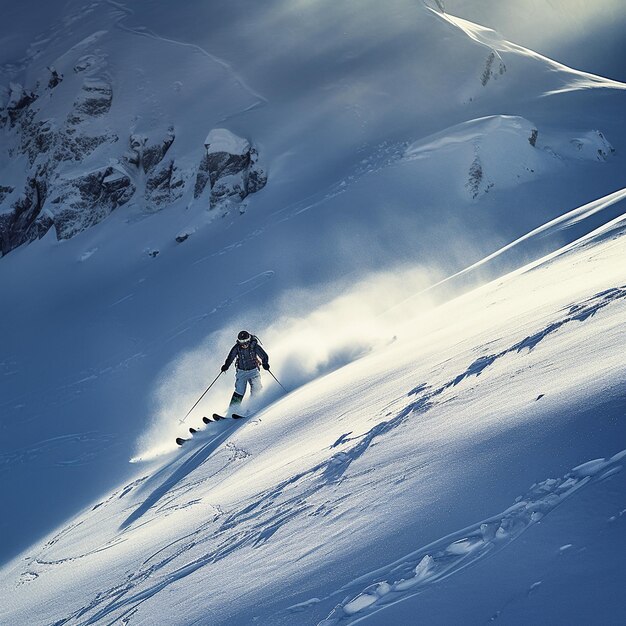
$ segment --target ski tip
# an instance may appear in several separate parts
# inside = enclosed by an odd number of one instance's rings
[[[176,440],[177,445],[182,446],[186,441],[186,440],[180,437],[179,436]]]

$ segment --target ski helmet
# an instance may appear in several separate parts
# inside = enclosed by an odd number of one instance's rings
[[[243,330],[241,331],[240,331],[237,338],[237,342],[240,344],[246,344],[250,342],[251,340],[251,336],[249,332],[244,330]]]

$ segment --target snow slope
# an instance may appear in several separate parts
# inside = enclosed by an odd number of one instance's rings
[[[600,0],[591,5],[583,0],[553,0],[546,2],[539,0],[521,0],[513,4],[505,4],[492,0],[477,3],[470,0],[445,0],[445,7],[447,11],[501,32],[509,39],[576,68],[623,80],[624,70],[621,60],[624,56],[624,48],[621,35],[626,21],[626,15],[620,0]]]
[[[63,126],[84,95],[84,71],[112,86],[108,115],[79,123],[110,139],[79,161],[59,164],[61,179],[111,167],[112,185],[125,175],[138,191],[126,204],[70,239],[58,240],[55,231],[0,258],[0,490],[6,515],[0,516],[0,622],[35,622],[112,623],[122,615],[137,623],[158,623],[164,614],[188,623],[312,623],[349,614],[378,622],[475,623],[500,615],[512,622],[555,621],[564,606],[583,623],[623,621],[614,593],[625,578],[615,557],[623,545],[621,475],[598,481],[622,462],[611,457],[622,450],[623,243],[618,225],[604,234],[597,230],[624,215],[624,83],[571,68],[512,42],[484,27],[413,1],[338,3],[188,1],[184,8],[158,0],[71,2],[14,4],[6,14],[19,34],[0,38],[0,106],[8,103],[11,81],[30,89],[47,83],[52,65],[64,74],[63,82],[34,101],[35,121]],[[210,382],[241,327],[260,334],[279,380],[295,392],[286,397],[270,378],[251,422],[211,426],[200,441],[176,456],[173,441],[206,412],[223,409],[232,389],[231,375],[223,376],[185,425],[178,422]],[[207,194],[194,198],[193,183],[209,135],[224,128],[230,147],[255,145],[269,176],[266,187],[241,202],[210,207]],[[157,207],[146,199],[147,175],[124,160],[135,139],[157,145],[174,137],[168,152],[185,193]],[[25,136],[9,125],[0,131],[0,217],[26,185],[31,146],[21,154]],[[534,268],[447,303],[463,292],[566,246],[593,231],[596,235]],[[514,503],[521,496],[550,517],[540,524]],[[509,531],[493,542],[489,532],[509,523],[530,532]],[[488,553],[494,555],[461,572],[463,564]],[[571,468],[600,457],[608,459],[572,473]]]
[[[626,616],[618,592],[623,586],[624,508],[623,497],[625,364],[618,346],[624,343],[626,222],[622,216],[549,256],[422,315],[407,319],[394,344],[297,390],[243,422],[216,423],[182,449],[152,466],[140,467],[135,475],[2,569],[2,622],[39,624],[160,623],[164,615],[178,623],[338,624],[370,617],[368,623],[477,623],[500,617],[508,623],[620,623]],[[594,589],[580,598],[577,589]]]

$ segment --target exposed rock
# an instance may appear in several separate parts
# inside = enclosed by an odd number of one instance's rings
[[[37,90],[30,90],[17,83],[11,83],[9,88],[0,88],[0,102],[5,105],[0,110],[0,127],[10,124],[13,131],[2,136],[2,144],[7,139],[7,151],[11,158],[27,157],[30,166],[24,191],[20,193],[11,187],[0,186],[0,200],[3,204],[0,216],[0,251],[3,255],[16,247],[42,236],[54,225],[59,238],[68,238],[101,220],[132,197],[135,189],[130,176],[111,165],[99,168],[69,179],[60,175],[61,167],[68,162],[84,162],[101,144],[118,142],[118,136],[111,132],[102,132],[101,122],[91,123],[111,111],[113,91],[107,76],[105,59],[96,55],[89,55],[81,58],[74,71],[88,71],[66,119],[45,118],[42,114],[56,95],[54,91],[64,78],[53,65],[48,67],[49,76],[41,82],[47,92],[47,98],[38,98]],[[164,149],[159,147],[149,152],[150,163],[157,163],[174,139],[167,136]],[[114,163],[109,152],[105,157],[107,162]],[[170,185],[175,182],[171,172],[169,176]]]
[[[134,134],[130,136],[129,143],[130,150],[124,156],[126,162],[136,167],[142,169],[147,175],[161,162],[175,139],[174,129],[171,125],[164,134],[161,139],[152,144],[148,143],[148,137],[141,134]]]
[[[250,166],[248,174],[247,189],[248,194],[254,193],[262,189],[267,183],[267,173],[264,168],[258,165],[258,153],[253,147],[251,150],[251,155]]]
[[[227,212],[233,202],[244,211],[243,199],[262,188],[267,183],[267,175],[259,164],[257,149],[246,140],[224,129],[213,129],[207,138],[206,152],[196,172],[179,167],[172,153],[175,136],[174,126],[144,134],[130,134],[129,149],[122,155],[99,147],[119,141],[116,133],[101,130],[110,126],[100,120],[111,112],[113,101],[113,91],[106,68],[106,60],[97,55],[86,55],[75,64],[74,72],[86,72],[69,114],[63,120],[44,116],[48,106],[62,91],[54,92],[64,77],[52,66],[47,67],[51,75],[42,81],[43,98],[16,83],[0,90],[0,124],[11,125],[12,132],[2,132],[2,140],[8,139],[7,148],[10,158],[28,158],[27,182],[23,192],[8,186],[0,186],[0,251],[3,255],[18,246],[43,236],[53,225],[58,239],[67,239],[100,222],[117,208],[129,202],[139,187],[148,208],[156,210],[169,206],[181,199],[195,181],[195,198],[205,195],[211,207],[219,205]],[[188,232],[177,237],[179,242],[188,238]],[[49,111],[57,111],[60,107],[50,106]],[[95,155],[101,155],[105,165]]]
[[[54,145],[54,150],[52,156],[52,160],[57,163],[65,161],[73,161],[80,162],[92,152],[100,145],[109,141],[113,142],[117,139],[116,137],[100,136],[92,137],[85,135],[73,135],[65,133],[59,135],[58,140]]]
[[[158,167],[146,181],[145,198],[152,206],[157,207],[164,204],[168,204],[180,198],[184,190],[184,180],[180,177],[172,159]]]
[[[111,85],[105,80],[98,78],[85,78],[80,92],[74,103],[74,107],[68,118],[68,122],[73,125],[80,124],[87,117],[92,117],[101,116],[107,113],[111,108],[113,96],[113,91]]]
[[[174,159],[163,160],[174,141],[175,137],[174,129],[171,125],[158,140],[149,143],[149,138],[141,134],[134,134],[130,136],[129,149],[124,155],[125,162],[139,171],[143,171],[147,176],[145,186],[145,198],[149,206],[156,208],[174,201],[181,197],[184,191],[184,180],[175,165]]]
[[[486,180],[485,177],[482,162],[478,154],[476,154],[468,172],[468,179],[465,186],[469,191],[472,199],[476,199],[481,193],[488,193],[490,189],[495,185],[491,182]]]
[[[248,141],[235,135],[226,129],[214,129],[209,134],[205,142],[206,152],[199,166],[194,191],[194,197],[198,198],[203,192],[208,182],[211,189],[210,199],[211,207],[225,200],[241,201],[248,195],[257,191],[264,187],[267,181],[267,175],[264,169],[258,164],[258,152]]]
[[[180,233],[175,239],[177,243],[181,243],[185,241],[190,237],[189,233]]]
[[[209,181],[209,170],[208,155],[204,155],[202,159],[197,173],[196,178],[194,189],[194,198],[198,198],[203,192],[206,186]]]
[[[531,134],[528,140],[531,146],[536,147],[536,143],[538,136],[538,129],[532,129]]]
[[[26,116],[19,122],[21,127],[19,153],[27,154],[31,167],[39,155],[46,154],[55,144],[57,140],[57,132],[54,120],[44,120],[36,123],[30,116]]]
[[[98,223],[108,216],[112,211],[129,201],[136,189],[128,176],[122,171],[110,166],[90,172],[86,175],[64,180],[62,184],[57,185],[57,192],[50,202],[59,206],[59,210],[53,210],[55,227],[58,239],[68,239],[85,229]]]
[[[220,202],[228,199],[241,200],[247,196],[245,184],[244,173],[242,172],[237,174],[221,177],[212,186],[210,200],[212,208]]]
[[[481,77],[481,83],[484,88],[491,78],[497,79],[498,75],[503,75],[506,71],[506,67],[498,53],[492,50],[488,56],[485,64],[485,68]]]
[[[21,245],[42,237],[48,231],[52,224],[51,216],[46,212],[42,213],[42,208],[46,198],[47,188],[43,173],[41,178],[32,177],[28,179],[23,194],[12,204],[11,211],[0,214],[0,252],[4,255],[15,248]]]
[[[6,107],[9,118],[11,121],[11,125],[13,127],[23,112],[38,98],[35,92],[25,90],[19,83],[10,83],[10,89],[9,100]]]
[[[14,191],[14,187],[8,186],[0,185],[0,203],[4,202],[5,198]]]
[[[48,88],[53,89],[61,83],[63,79],[63,75],[58,73],[54,66],[51,66],[47,68],[50,72],[50,77],[48,83]]]
[[[151,145],[145,146],[143,150],[141,161],[141,165],[145,173],[149,173],[161,162],[175,139],[174,128],[170,126],[167,131],[161,142]]]
[[[605,161],[616,152],[614,148],[601,131],[597,130],[592,130],[579,137],[571,139],[570,142],[577,154],[578,158],[592,160]]]

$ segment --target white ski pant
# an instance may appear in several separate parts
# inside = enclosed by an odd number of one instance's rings
[[[260,373],[259,369],[248,370],[244,370],[236,369],[235,392],[244,397],[248,383],[250,386],[251,394],[254,395],[262,390],[262,385]]]

